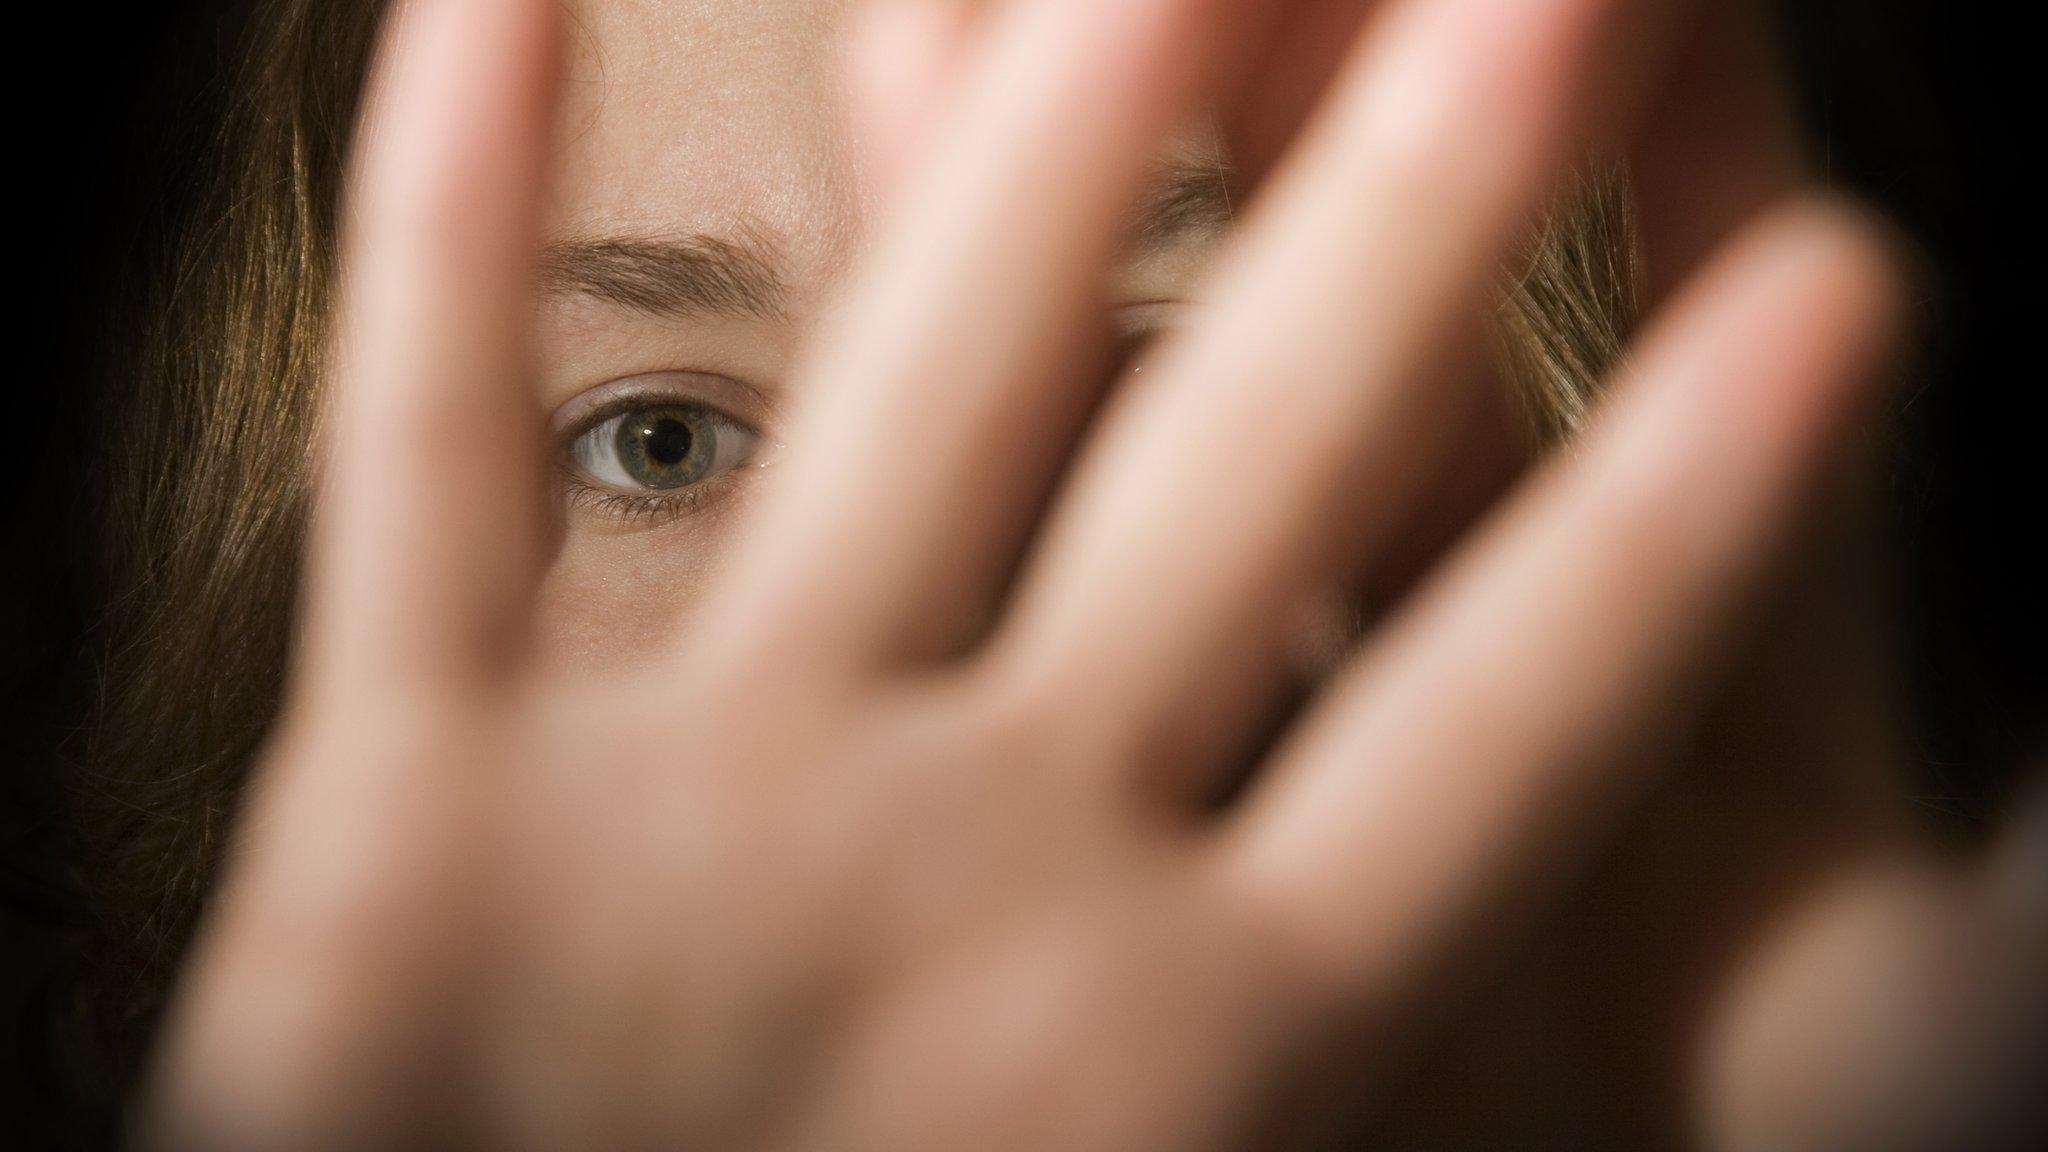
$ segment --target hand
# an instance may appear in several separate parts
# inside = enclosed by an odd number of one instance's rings
[[[982,30],[856,295],[818,345],[785,462],[692,632],[631,681],[568,681],[533,664],[525,636],[550,537],[538,412],[519,384],[533,257],[540,240],[556,46],[545,0],[418,0],[380,73],[351,207],[326,470],[294,697],[248,813],[244,844],[179,1004],[155,1097],[162,1136],[200,1146],[317,1147],[441,1141],[540,1146],[1179,1148],[1225,1143],[1272,1083],[1346,1019],[1390,1055],[1427,987],[1502,944],[1645,768],[1629,751],[1662,727],[1760,591],[1838,443],[1873,401],[1902,289],[1887,242],[1858,212],[1797,193],[1750,214],[1669,294],[1584,442],[1517,490],[1336,677],[1227,810],[1201,810],[1279,680],[1291,612],[1371,564],[1449,446],[1439,430],[1473,388],[1460,362],[1496,267],[1596,123],[1650,96],[1636,65],[1664,54],[1680,4],[1398,0],[1379,7],[1230,249],[1204,323],[1159,350],[1101,418],[1085,346],[1093,288],[1152,149],[1217,76],[1243,75],[1259,3],[1014,4]],[[1213,476],[1248,437],[1287,466]],[[917,427],[919,452],[872,459],[880,427]]]

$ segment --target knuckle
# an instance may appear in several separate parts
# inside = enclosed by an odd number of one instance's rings
[[[1099,712],[1069,680],[1061,676],[1026,673],[1018,669],[990,669],[973,683],[974,745],[979,756],[1028,771],[1034,782],[1043,783],[1049,779],[1100,780],[1112,775],[1100,770],[1110,747]]]

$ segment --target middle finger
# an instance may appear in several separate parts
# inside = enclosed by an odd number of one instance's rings
[[[928,156],[849,304],[825,331],[803,387],[819,398],[790,432],[789,465],[721,593],[735,646],[774,650],[780,636],[811,665],[825,655],[892,664],[949,648],[1011,561],[1017,539],[1095,396],[1083,336],[1097,317],[1100,280],[1120,238],[1126,210],[1175,117],[1192,102],[1208,58],[1236,9],[1257,7],[1218,0],[1125,0],[1112,4],[1019,0],[995,14]]]

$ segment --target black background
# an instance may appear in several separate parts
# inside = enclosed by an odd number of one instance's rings
[[[1886,207],[1933,256],[1938,274],[1924,301],[1931,359],[1901,415],[1905,449],[1894,480],[1922,734],[1920,798],[1937,818],[1968,834],[1996,817],[2026,755],[2044,756],[2044,611],[2042,433],[2037,414],[2046,319],[2041,311],[2039,121],[2030,90],[2042,75],[2035,38],[2019,28],[2026,6],[1916,0],[1803,0],[1792,5],[1793,44],[1813,133],[1833,183]],[[127,295],[154,269],[220,103],[231,99],[232,5],[175,3],[45,6],[42,30],[15,36],[7,280],[21,293],[0,418],[12,421],[0,465],[9,528],[0,546],[0,1030],[0,1144],[18,1148],[73,1143],[49,1074],[37,1010],[39,991],[61,976],[66,943],[86,920],[64,867],[61,755],[89,693],[94,531],[91,477],[105,450],[105,353],[122,339]]]

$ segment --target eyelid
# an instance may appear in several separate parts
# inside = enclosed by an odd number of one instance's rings
[[[1111,312],[1111,322],[1115,335],[1121,339],[1166,332],[1182,326],[1196,306],[1193,302],[1183,300],[1161,299],[1134,302],[1117,306]]]
[[[578,433],[601,418],[616,415],[638,405],[686,402],[701,405],[764,435],[776,419],[776,405],[763,390],[734,378],[706,373],[678,371],[646,373],[614,380],[583,391],[556,410],[549,423],[558,438]]]

